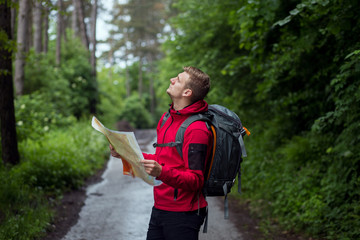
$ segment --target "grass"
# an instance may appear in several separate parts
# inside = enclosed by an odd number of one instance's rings
[[[79,188],[83,183],[85,178],[91,175],[104,164],[107,150],[106,139],[91,128],[90,124],[86,123],[78,123],[73,126],[66,129],[57,129],[52,131],[45,135],[41,139],[35,140],[27,139],[19,143],[19,149],[21,157],[21,163],[11,168],[3,166],[0,167],[0,194],[0,240],[26,240],[35,239],[43,235],[51,222],[53,216],[52,205],[66,190]]]

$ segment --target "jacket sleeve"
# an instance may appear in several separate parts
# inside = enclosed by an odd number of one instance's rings
[[[155,160],[156,162],[157,159],[155,154],[142,153],[145,160],[146,159],[151,160]]]
[[[168,185],[173,187],[183,189],[189,191],[196,191],[202,188],[204,181],[204,176],[203,172],[206,161],[210,153],[212,140],[212,135],[207,129],[203,122],[199,122],[203,124],[201,128],[198,127],[197,121],[189,126],[185,133],[183,147],[183,153],[184,169],[176,169],[165,166],[163,166],[162,171],[158,179],[162,181]]]

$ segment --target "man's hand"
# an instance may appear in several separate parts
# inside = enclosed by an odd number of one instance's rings
[[[146,172],[150,175],[154,177],[156,177],[160,176],[162,170],[162,166],[160,164],[153,160],[147,160],[145,159],[140,162],[142,163],[144,167]]]
[[[120,153],[119,155],[111,144],[109,144],[109,147],[111,151],[111,155],[116,158],[121,158]]]

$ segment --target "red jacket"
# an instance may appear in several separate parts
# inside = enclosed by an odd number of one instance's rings
[[[208,205],[201,192],[204,181],[203,169],[210,153],[212,144],[212,135],[203,121],[198,121],[191,124],[185,132],[183,147],[183,159],[178,153],[176,147],[157,147],[155,154],[143,154],[145,159],[151,159],[155,160],[162,165],[162,170],[161,175],[157,178],[163,182],[161,185],[154,187],[154,192],[155,208],[168,211],[193,211]],[[181,124],[190,116],[196,113],[203,112],[208,109],[208,104],[201,100],[179,111],[175,111],[171,105],[170,111],[170,116],[161,128],[162,120],[165,114],[161,118],[157,127],[157,143],[160,144],[174,142],[177,131]]]

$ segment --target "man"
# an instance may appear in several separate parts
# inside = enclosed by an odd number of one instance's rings
[[[209,76],[197,68],[191,67],[184,67],[184,71],[175,77],[170,79],[170,85],[167,92],[172,101],[169,111],[170,116],[163,124],[163,119],[166,113],[161,118],[157,127],[157,146],[155,154],[144,154],[143,166],[148,174],[162,181],[162,184],[154,187],[154,197],[155,203],[152,212],[147,235],[147,240],[160,239],[168,240],[185,239],[187,240],[198,239],[199,231],[206,215],[206,209],[207,203],[201,192],[202,187],[204,183],[204,170],[206,162],[210,154],[212,143],[212,135],[204,122],[200,121],[195,122],[190,125],[185,132],[182,153],[182,158],[177,151],[176,147],[164,146],[168,143],[175,142],[175,138],[177,131],[183,122],[190,116],[196,113],[205,112],[208,108],[208,104],[203,100],[208,92],[210,87],[210,80]],[[116,156],[116,152],[112,151],[113,156]]]

